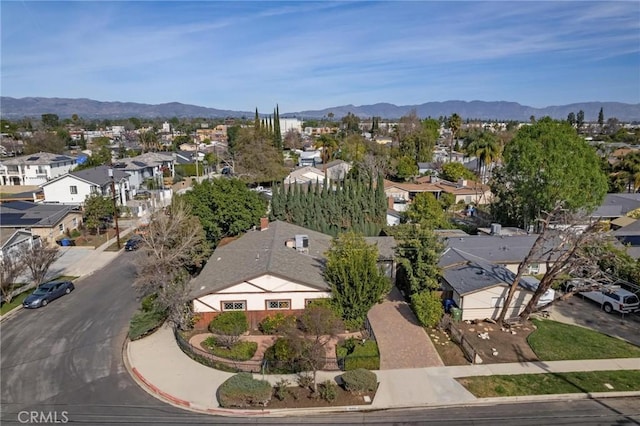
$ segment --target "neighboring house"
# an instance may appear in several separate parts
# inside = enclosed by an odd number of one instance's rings
[[[299,167],[310,166],[315,166],[322,163],[321,151],[317,150],[312,151],[303,151],[299,153],[298,165]]]
[[[452,299],[462,311],[462,320],[481,320],[486,318],[497,319],[503,307],[511,285],[515,278],[515,273],[502,266],[491,263],[482,258],[454,248],[447,248],[441,258],[439,265],[443,268],[442,285],[444,292],[444,297]],[[513,318],[518,316],[524,309],[532,297],[535,290],[539,284],[539,280],[531,276],[523,276],[516,289],[506,318]],[[543,306],[555,299],[555,292],[550,289],[540,299],[538,306]]]
[[[194,278],[191,283],[194,311],[198,318],[198,326],[206,326],[218,313],[226,311],[245,311],[253,329],[258,323],[267,316],[279,312],[290,314],[301,312],[311,300],[330,297],[330,287],[323,277],[325,254],[331,245],[331,236],[281,221],[270,222],[263,218],[259,229],[248,232],[236,240],[217,248],[198,277]],[[377,244],[380,255],[379,262],[390,278],[395,280],[395,264],[393,258],[394,241],[392,237],[367,237],[368,243]]]
[[[76,159],[70,156],[40,152],[39,153],[0,160],[0,184],[9,186],[24,185],[40,185],[50,180],[67,173],[76,167]]]
[[[322,185],[325,177],[323,172],[317,168],[310,166],[306,166],[293,170],[284,180],[284,184],[288,185],[293,184],[300,184],[317,183]]]
[[[0,259],[16,256],[24,250],[32,247],[37,237],[34,237],[31,231],[26,229],[22,229],[0,228]]]
[[[502,266],[516,274],[519,265],[527,255],[531,249],[538,235],[522,235],[504,236],[499,233],[494,235],[472,235],[460,237],[449,237],[444,240],[445,246],[451,249],[462,250],[470,254],[481,258],[493,264]],[[544,248],[539,256],[533,258],[527,272],[528,274],[535,275],[546,273],[548,260],[552,264],[554,259],[557,255],[549,259],[543,254],[547,250]]]
[[[44,204],[25,201],[14,201],[0,204],[0,229],[7,230],[30,230],[33,236],[38,236],[51,242],[67,232],[78,228],[82,222],[83,213],[75,206],[52,204]]]
[[[443,193],[448,193],[454,196],[454,203],[463,203],[468,204],[472,203],[478,205],[488,204],[492,200],[492,195],[488,186],[477,182],[464,180],[462,179],[455,183],[440,179],[433,176],[426,176],[416,179],[416,182],[394,182],[387,180],[384,181],[385,193],[387,197],[392,197],[395,202],[394,209],[398,211],[405,211],[408,205],[418,193],[429,192],[433,194],[439,200]]]
[[[606,195],[603,202],[591,215],[592,218],[600,220],[611,220],[619,218],[636,209],[640,208],[640,193],[611,193]]]
[[[625,250],[627,254],[636,259],[640,258],[640,220],[634,220],[630,218],[623,217],[616,220],[621,222],[621,219],[631,219],[632,222],[611,232],[611,235],[620,243],[621,249]]]
[[[392,208],[388,208],[390,209],[387,209],[386,217],[386,221],[388,226],[392,226],[399,225],[401,222],[401,214],[397,211]]]
[[[337,181],[341,181],[345,179],[352,167],[350,164],[342,160],[336,160],[329,162],[325,165],[321,165],[316,167],[318,169],[322,171],[324,177],[324,171],[326,167],[327,178],[331,180]]]
[[[73,205],[79,206],[83,205],[87,197],[95,193],[104,196],[114,197],[111,188],[112,179],[109,175],[109,166],[99,166],[93,168],[72,172],[41,185],[44,192],[44,201],[47,203],[55,203]],[[129,197],[129,188],[128,174],[118,169],[113,169],[113,176],[116,196],[119,200],[119,204],[124,205]]]
[[[129,189],[133,192],[133,195],[145,185],[147,180],[152,180],[156,181],[158,185],[163,186],[163,176],[174,177],[175,173],[174,165],[175,161],[172,153],[149,152],[135,157],[119,159],[114,165],[114,169],[121,170],[128,174]]]

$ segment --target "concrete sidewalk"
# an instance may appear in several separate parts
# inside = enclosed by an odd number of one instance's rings
[[[476,398],[454,379],[459,377],[497,375],[548,373],[582,371],[640,369],[640,359],[614,359],[475,365],[388,370],[375,371],[380,383],[372,405],[345,407],[317,408],[289,410],[236,410],[220,408],[216,397],[217,387],[234,374],[216,370],[195,362],[180,350],[169,327],[165,326],[155,333],[140,340],[127,343],[124,354],[125,364],[136,381],[148,392],[166,402],[196,411],[212,414],[245,416],[266,415],[280,416],[333,411],[347,411],[446,406],[496,402],[550,399],[562,399],[563,395],[551,395],[505,398]],[[334,378],[343,372],[318,372],[318,382]],[[273,384],[285,377],[295,384],[295,376],[267,376],[263,378]],[[620,393],[611,392],[597,396],[620,396]],[[571,393],[570,398],[575,399],[585,395]],[[640,392],[627,392],[623,395],[640,395]],[[264,376],[255,375],[258,379]]]

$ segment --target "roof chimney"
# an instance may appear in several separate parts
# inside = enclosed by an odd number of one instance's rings
[[[261,217],[260,220],[260,230],[263,231],[268,229],[269,225],[269,221],[267,217]]]
[[[393,197],[388,197],[388,209],[392,209],[393,211],[394,207],[394,201]]]

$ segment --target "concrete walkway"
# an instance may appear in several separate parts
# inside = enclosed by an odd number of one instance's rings
[[[153,334],[140,340],[127,343],[124,355],[125,364],[136,381],[151,394],[169,403],[199,412],[215,414],[246,416],[265,415],[281,416],[288,414],[315,413],[326,411],[374,410],[396,408],[449,406],[479,403],[549,399],[563,399],[562,395],[550,395],[504,398],[476,398],[454,379],[471,376],[549,373],[577,371],[622,370],[640,369],[640,359],[614,359],[496,364],[385,370],[376,371],[379,385],[373,404],[366,406],[287,410],[234,410],[220,408],[216,398],[217,388],[233,374],[206,367],[194,361],[182,352],[177,345],[171,329],[165,326]],[[295,375],[253,375],[274,384],[284,377],[295,383]],[[318,381],[334,379],[342,372],[323,372],[318,372]],[[614,393],[596,394],[596,396],[640,395],[640,392]],[[570,394],[563,397],[574,399],[586,396],[581,394]]]
[[[419,323],[409,304],[405,302],[399,290],[394,286],[384,302],[376,305],[369,311],[368,318],[380,351],[380,370],[403,369],[444,366],[444,365],[434,346],[423,327]]]

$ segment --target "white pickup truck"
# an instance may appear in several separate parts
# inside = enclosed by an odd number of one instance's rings
[[[579,294],[583,297],[594,301],[599,304],[605,312],[610,313],[614,311],[622,313],[632,313],[640,310],[640,301],[635,294],[618,286],[608,285],[596,290],[586,291],[582,291],[578,290]]]

